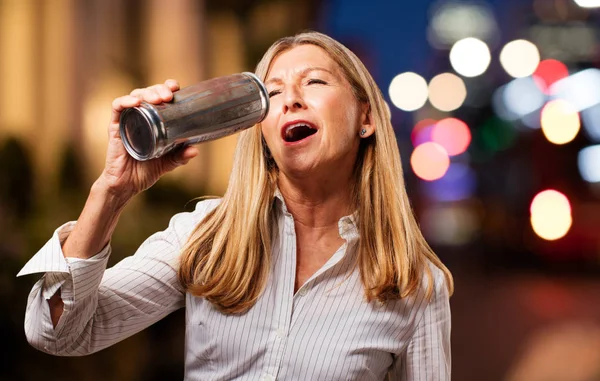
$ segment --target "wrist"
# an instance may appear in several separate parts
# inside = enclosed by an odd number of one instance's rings
[[[116,210],[122,209],[135,194],[135,192],[117,187],[113,186],[104,176],[100,176],[93,184],[90,191],[91,196],[102,199],[107,205],[112,205]]]
[[[100,178],[91,187],[89,196],[81,213],[73,229],[62,245],[63,253],[65,257],[89,258],[101,251],[109,242],[123,210],[130,198],[124,192],[118,193],[112,188],[107,186],[104,181]]]

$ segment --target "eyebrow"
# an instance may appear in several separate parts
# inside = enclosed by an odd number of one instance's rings
[[[304,69],[298,74],[302,77],[306,76],[309,73],[313,71],[323,71],[335,76],[335,75],[331,70],[321,67],[308,67]],[[275,83],[279,83],[283,81],[280,78],[276,77],[272,77],[265,82],[265,86],[268,84]]]

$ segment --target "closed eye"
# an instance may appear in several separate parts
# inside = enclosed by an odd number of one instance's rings
[[[281,91],[279,90],[273,90],[268,93],[269,98],[270,98],[276,95],[281,93]]]
[[[326,82],[320,79],[312,78],[314,79],[309,79],[307,83],[310,85],[311,84],[327,84]]]

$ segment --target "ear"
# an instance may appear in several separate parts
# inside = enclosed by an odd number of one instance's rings
[[[361,125],[359,131],[359,136],[362,138],[366,138],[370,136],[375,133],[375,126],[372,122],[371,109],[370,104],[364,101],[361,105]]]

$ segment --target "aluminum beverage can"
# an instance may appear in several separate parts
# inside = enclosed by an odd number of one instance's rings
[[[120,136],[127,151],[135,160],[144,161],[159,157],[179,146],[195,144],[224,137],[253,126],[265,118],[269,109],[269,96],[263,83],[255,74],[247,72],[219,77],[203,81],[174,92],[173,100],[156,105],[144,102],[139,106],[123,110],[120,117]]]

